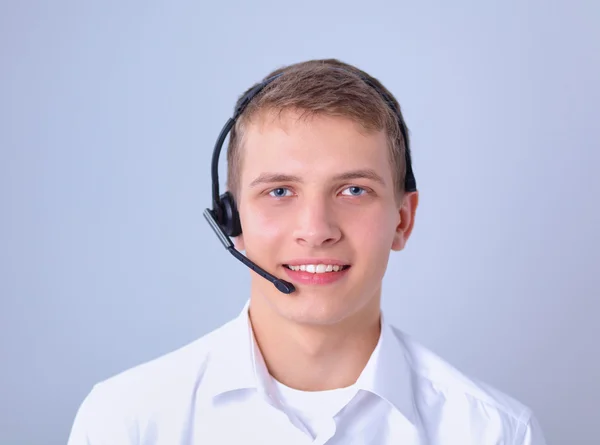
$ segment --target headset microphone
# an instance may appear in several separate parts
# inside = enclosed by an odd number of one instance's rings
[[[236,250],[232,242],[229,238],[223,231],[217,222],[212,210],[208,209],[205,209],[204,216],[227,250],[236,258],[255,272],[272,283],[281,293],[289,294],[295,291],[295,287],[290,283],[280,279],[267,272],[252,261]]]
[[[241,223],[233,195],[228,191],[223,194],[219,194],[218,161],[222,146],[226,138],[238,119],[252,99],[274,80],[283,74],[281,72],[259,83],[248,91],[237,103],[233,117],[228,120],[221,131],[214,148],[211,167],[212,187],[212,209],[205,209],[203,215],[226,249],[236,258],[252,270],[270,282],[282,293],[289,294],[296,290],[293,284],[278,278],[267,272],[237,250],[230,238],[238,236],[242,233]],[[360,74],[360,78],[367,84],[379,93],[388,106],[392,109],[397,116],[400,129],[404,140],[405,150],[405,164],[406,168],[405,189],[408,192],[416,191],[416,182],[413,173],[409,145],[408,132],[400,111],[396,107],[392,99],[370,79]]]

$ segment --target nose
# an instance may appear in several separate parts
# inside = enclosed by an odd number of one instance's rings
[[[318,197],[314,196],[304,198],[299,205],[295,227],[293,235],[297,242],[303,246],[315,248],[335,244],[341,237],[341,230],[332,204],[326,199],[322,197]]]

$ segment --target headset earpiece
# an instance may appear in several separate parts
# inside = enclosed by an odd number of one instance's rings
[[[231,237],[236,237],[242,233],[241,223],[235,202],[231,193],[230,192],[226,192],[220,196],[219,209],[218,215],[219,221],[218,221],[227,235]]]

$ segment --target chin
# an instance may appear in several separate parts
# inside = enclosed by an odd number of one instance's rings
[[[336,324],[341,322],[355,313],[359,308],[359,306],[348,301],[347,294],[345,298],[336,298],[331,295],[324,295],[320,292],[311,293],[304,288],[296,295],[292,294],[286,297],[285,301],[280,300],[273,302],[275,307],[281,316],[297,323],[323,326]]]
[[[341,322],[348,317],[348,314],[336,312],[312,311],[306,311],[302,312],[287,312],[280,314],[289,320],[299,324],[318,326],[329,326],[337,324]]]
[[[262,303],[258,302],[261,307],[265,302],[271,313],[277,314],[278,317],[301,324],[326,326],[337,324],[351,317],[360,317],[374,309],[377,313],[379,310],[379,293],[378,289],[368,290],[363,287],[360,292],[354,283],[335,284],[327,286],[310,286],[296,285],[296,291],[290,294],[284,294],[276,290],[272,284],[260,277],[255,277],[252,287],[252,293],[258,296]]]

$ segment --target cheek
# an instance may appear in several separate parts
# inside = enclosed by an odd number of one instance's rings
[[[370,212],[359,212],[354,214],[352,218],[348,218],[346,227],[349,234],[355,234],[351,237],[359,244],[361,249],[367,251],[372,251],[374,255],[381,251],[387,251],[391,248],[394,237],[395,229],[395,222],[391,213],[374,209]]]
[[[267,212],[263,209],[255,206],[248,206],[240,210],[240,216],[246,245],[268,244],[280,240],[285,234],[287,230],[281,215],[273,212]]]

